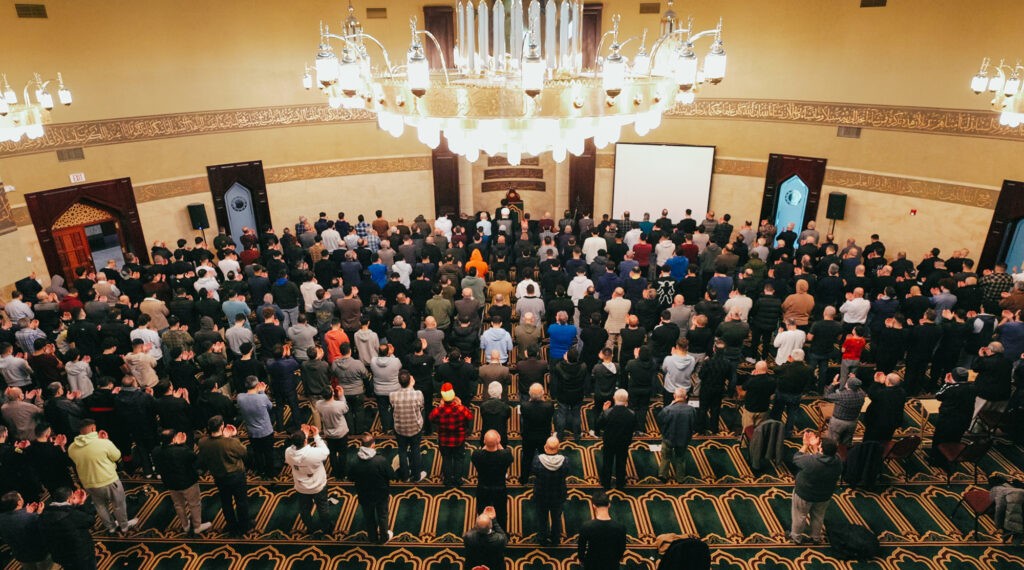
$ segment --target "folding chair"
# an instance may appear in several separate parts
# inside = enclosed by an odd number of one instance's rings
[[[979,520],[981,516],[993,510],[994,502],[989,491],[977,488],[973,488],[965,491],[962,497],[952,512],[951,517],[955,516],[961,506],[970,511],[974,520],[973,535],[974,540],[978,541],[978,532]]]
[[[884,447],[883,458],[883,463],[890,461],[894,461],[900,463],[903,467],[903,461],[909,457],[912,457],[923,441],[920,436],[912,435],[888,442]],[[904,466],[904,481],[909,481],[909,475]]]
[[[961,463],[969,463],[973,465],[974,484],[978,483],[978,463],[992,447],[993,443],[991,439],[983,439],[979,440],[971,440],[967,442],[954,442],[940,443],[937,447],[939,451],[948,462],[946,469],[947,477],[947,485],[949,485],[953,473]]]

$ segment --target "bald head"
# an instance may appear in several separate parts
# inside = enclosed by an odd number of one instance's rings
[[[483,442],[485,448],[489,450],[493,450],[497,448],[500,443],[500,435],[497,431],[492,429],[487,431],[484,435]]]
[[[624,389],[619,389],[614,392],[613,398],[615,405],[626,405],[628,402],[628,392]]]
[[[556,436],[552,436],[547,439],[544,447],[545,453],[550,454],[557,454],[559,450],[560,442]]]
[[[767,374],[768,370],[768,366],[767,362],[762,360],[755,363],[753,371],[754,374]]]
[[[539,400],[543,399],[544,395],[544,387],[539,383],[533,383],[529,388],[529,396],[531,400]]]
[[[486,515],[482,514],[477,517],[476,522],[476,529],[483,531],[487,531],[491,529],[492,525],[492,521],[490,517]]]

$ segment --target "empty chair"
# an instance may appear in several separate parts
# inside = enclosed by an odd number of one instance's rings
[[[953,473],[960,463],[970,463],[973,467],[974,484],[978,482],[978,463],[992,447],[992,442],[991,439],[971,440],[967,442],[950,442],[938,444],[938,450],[948,462],[946,469],[947,475],[947,485],[949,485]]]
[[[979,518],[993,509],[994,501],[989,491],[977,488],[973,488],[965,491],[961,499],[951,513],[951,518],[955,516],[962,505],[972,514],[974,520],[973,533],[974,540],[978,540],[978,532]]]
[[[913,456],[921,444],[922,440],[920,436],[915,435],[911,435],[899,439],[888,442],[884,447],[883,458],[883,463],[893,461],[902,464],[906,458]],[[904,466],[904,480],[907,481],[910,477]]]

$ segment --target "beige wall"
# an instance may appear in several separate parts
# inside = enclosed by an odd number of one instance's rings
[[[339,211],[345,211],[347,218],[354,221],[359,213],[363,213],[368,221],[374,218],[374,210],[381,209],[387,219],[393,221],[400,217],[411,223],[416,215],[423,214],[429,219],[433,219],[433,180],[431,171],[381,173],[292,181],[268,185],[268,198],[277,231],[287,225],[292,226],[302,214],[314,221],[319,211],[327,211],[332,217]]]

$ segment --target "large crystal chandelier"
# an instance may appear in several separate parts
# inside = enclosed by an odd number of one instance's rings
[[[27,136],[30,140],[43,136],[44,130],[43,125],[50,122],[50,112],[55,106],[54,96],[49,91],[51,83],[56,81],[58,102],[69,107],[72,102],[72,94],[64,85],[62,75],[58,72],[56,80],[44,80],[37,72],[24,88],[22,98],[19,102],[18,93],[11,87],[5,74],[1,75],[3,92],[0,96],[0,141],[16,142]]]
[[[557,162],[582,153],[586,139],[593,137],[598,148],[617,142],[624,127],[631,125],[641,137],[660,125],[664,111],[676,103],[690,104],[702,85],[719,83],[725,76],[726,56],[722,40],[722,26],[695,33],[692,22],[681,28],[670,6],[662,20],[661,32],[648,49],[647,34],[626,38],[619,37],[619,16],[613,17],[613,28],[601,37],[594,61],[584,61],[582,0],[531,0],[525,9],[522,0],[480,0],[476,3],[459,1],[456,6],[457,38],[451,70],[435,37],[428,31],[417,29],[416,17],[410,18],[411,41],[403,64],[395,65],[381,42],[363,31],[351,5],[340,36],[323,26],[314,68],[307,67],[303,85],[310,90],[315,80],[333,108],[364,109],[376,113],[379,127],[398,138],[407,126],[415,127],[420,141],[434,149],[445,136],[450,150],[474,162],[481,153],[506,155],[511,165],[519,164],[523,154],[535,156],[550,151]],[[436,46],[442,66],[430,69],[422,37]],[[713,39],[708,53],[699,61],[693,45],[702,38]],[[380,53],[380,60],[372,61],[367,48]],[[331,41],[339,41],[340,57]]]
[[[1020,126],[1024,120],[1024,89],[1022,89],[1022,75],[1024,75],[1024,69],[1019,60],[1013,68],[1005,64],[1005,60],[1001,60],[998,66],[990,66],[990,59],[986,57],[983,61],[979,72],[970,81],[971,88],[977,95],[987,91],[993,93],[991,104],[992,110],[1000,113],[1000,124],[1014,128]],[[990,69],[994,69],[992,76],[989,75]]]

